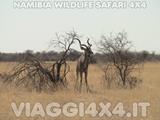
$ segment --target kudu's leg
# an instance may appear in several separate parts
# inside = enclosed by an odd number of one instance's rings
[[[76,68],[76,75],[75,88],[73,89],[78,90],[79,82],[79,72]]]
[[[88,81],[87,76],[88,78],[88,72],[86,70],[85,75],[85,81],[87,92],[90,92],[90,87],[89,89]]]
[[[79,90],[81,93],[82,84],[83,72],[80,72],[80,83]]]

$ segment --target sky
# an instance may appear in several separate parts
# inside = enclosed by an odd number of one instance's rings
[[[101,35],[105,34],[109,34],[111,32],[115,33],[120,32],[124,30],[128,33],[128,40],[132,41],[136,51],[145,50],[152,52],[160,53],[160,22],[159,24],[160,18],[160,0],[147,0],[147,8],[143,9],[128,9],[130,8],[124,9],[17,9],[13,8],[13,0],[0,0],[0,52],[23,52],[26,50],[30,49],[35,51],[54,50],[54,48],[48,48],[50,42],[54,37],[56,32],[61,33],[67,32],[73,30],[77,31],[81,35],[91,38],[93,44],[93,48],[96,52],[96,47],[95,40],[97,43],[100,39]],[[82,41],[85,43],[85,40]],[[77,47],[74,48],[77,49]]]

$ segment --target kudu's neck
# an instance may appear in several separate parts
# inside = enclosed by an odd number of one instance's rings
[[[84,53],[84,64],[87,68],[89,64],[89,56],[88,58],[87,53]]]

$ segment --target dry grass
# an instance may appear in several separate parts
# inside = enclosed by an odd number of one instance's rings
[[[97,103],[100,102],[109,102],[109,101],[114,104],[119,101],[123,102],[128,110],[130,105],[131,106],[133,102],[150,102],[151,104],[147,118],[118,118],[114,117],[108,118],[99,118],[95,117],[95,118],[87,116],[84,118],[80,118],[79,116],[71,118],[67,118],[63,115],[57,118],[54,119],[58,120],[68,119],[79,120],[83,119],[90,120],[97,119],[104,120],[102,119],[109,120],[125,120],[123,119],[130,120],[160,120],[160,92],[159,94],[160,86],[160,63],[146,63],[142,72],[142,76],[143,82],[142,86],[138,88],[130,90],[128,88],[127,90],[121,89],[112,89],[108,90],[108,89],[104,90],[102,86],[102,78],[103,72],[96,66],[98,65],[91,65],[89,69],[90,73],[89,74],[89,84],[92,90],[96,91],[95,92],[91,94],[92,93],[87,93],[83,91],[81,94],[77,92],[74,92],[74,86],[73,88],[75,77],[75,63],[70,63],[71,65],[71,71],[69,75],[68,74],[69,81],[69,85],[68,89],[61,90],[54,93],[44,93],[26,92],[28,91],[21,89],[20,91],[19,89],[7,88],[6,87],[1,85],[0,90],[0,120],[17,120],[15,119],[24,120],[29,120],[27,119],[34,120],[54,120],[48,116],[47,116],[43,118],[38,117],[32,118],[28,118],[23,116],[19,118],[16,118],[12,111],[10,106],[11,102],[17,102],[15,103],[26,102],[30,102],[33,104],[37,102],[39,102],[45,105],[51,102],[57,102],[62,104],[68,102],[72,101],[75,102],[85,102],[86,104],[93,101]],[[6,73],[17,63],[0,63],[0,73]]]

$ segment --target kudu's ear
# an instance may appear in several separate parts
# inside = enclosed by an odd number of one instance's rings
[[[86,50],[86,48],[82,46],[81,45],[81,50]]]

